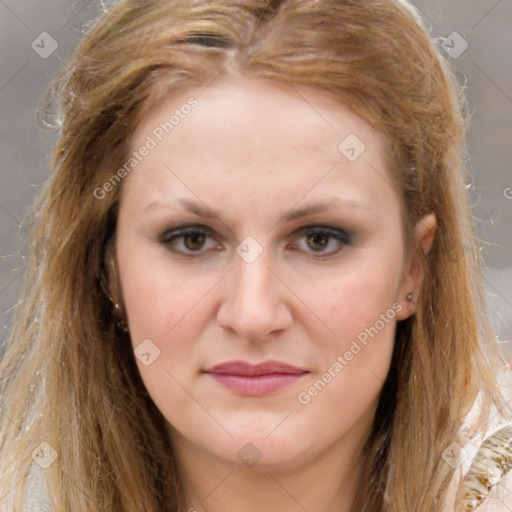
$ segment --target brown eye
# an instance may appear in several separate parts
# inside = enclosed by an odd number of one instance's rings
[[[329,241],[330,235],[323,233],[312,233],[307,236],[307,240],[308,246],[312,249],[316,251],[322,250],[328,245]]]
[[[159,242],[164,245],[172,252],[186,256],[190,256],[203,254],[209,249],[214,249],[219,247],[213,243],[210,228],[195,226],[193,227],[185,227],[171,231],[161,237]]]
[[[306,228],[301,230],[302,235],[299,240],[293,244],[293,248],[297,248],[305,253],[314,254],[319,257],[326,256],[333,256],[345,246],[351,244],[351,236],[346,231],[336,228],[332,228],[324,226]]]
[[[183,235],[183,241],[186,248],[192,251],[196,251],[201,249],[204,244],[206,239],[206,235],[202,232],[194,232],[194,233]]]

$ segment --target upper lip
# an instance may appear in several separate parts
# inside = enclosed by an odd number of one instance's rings
[[[307,373],[307,370],[276,360],[270,360],[257,364],[253,364],[243,361],[230,361],[219,364],[205,371],[207,373],[227,374],[231,375],[252,376],[256,376],[274,374],[298,374]]]

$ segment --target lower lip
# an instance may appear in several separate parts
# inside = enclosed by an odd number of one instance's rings
[[[222,385],[233,392],[243,396],[266,396],[277,392],[291,385],[301,379],[307,373],[293,374],[273,374],[254,376],[245,376],[229,374],[209,373],[213,378]]]

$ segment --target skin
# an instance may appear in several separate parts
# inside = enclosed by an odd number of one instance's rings
[[[146,338],[158,348],[160,354],[148,367],[136,360],[145,386],[167,422],[185,493],[184,510],[300,511],[305,510],[348,512],[361,478],[361,450],[372,424],[379,395],[390,366],[396,323],[413,313],[422,278],[418,254],[430,250],[436,218],[426,216],[415,229],[415,249],[406,252],[403,238],[400,201],[384,165],[385,139],[352,111],[316,91],[301,87],[287,88],[252,79],[233,78],[202,89],[192,89],[152,110],[138,127],[131,145],[138,149],[155,128],[193,95],[199,104],[124,178],[116,238],[116,254],[122,297],[134,350]],[[273,358],[310,371],[294,384],[267,397],[244,397],[224,388],[201,370],[232,359],[257,363]],[[308,390],[366,328],[372,326],[394,304],[398,312],[307,405],[298,401],[298,393]],[[291,210],[334,198],[341,202],[329,210],[287,222],[281,218]],[[178,238],[166,245],[160,238],[183,225],[207,226],[212,231],[202,241],[188,237]],[[344,244],[329,236],[312,239],[302,228],[326,226],[347,231],[351,239]],[[349,134],[355,134],[367,147],[352,163],[337,148]],[[253,237],[264,252],[249,264],[235,250],[247,236]],[[171,204],[180,198],[187,198],[218,213],[218,217],[204,218]],[[250,441],[262,456],[252,468],[242,464],[236,454]],[[405,297],[412,291],[416,297],[410,302]]]

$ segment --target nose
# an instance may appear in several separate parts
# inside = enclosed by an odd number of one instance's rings
[[[288,300],[289,290],[270,268],[268,260],[262,256],[252,263],[248,263],[236,255],[235,267],[226,277],[226,291],[221,305],[217,313],[217,321],[220,326],[235,333],[241,338],[252,341],[266,340],[270,334],[283,330],[290,326],[293,319]]]

